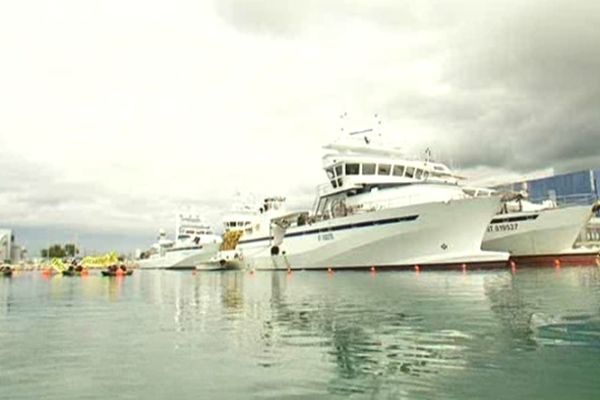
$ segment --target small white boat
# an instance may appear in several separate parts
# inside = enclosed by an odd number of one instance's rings
[[[191,213],[179,213],[177,216],[176,233],[176,237],[174,241],[167,238],[165,232],[161,230],[157,241],[146,255],[146,257],[138,260],[139,267],[143,269],[193,269],[199,264],[205,263],[209,260],[217,253],[221,241],[221,237],[213,233],[212,228],[207,224],[203,220],[199,215]]]

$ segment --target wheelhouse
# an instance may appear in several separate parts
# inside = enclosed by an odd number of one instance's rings
[[[457,184],[457,178],[445,165],[431,162],[411,160],[379,159],[356,157],[343,157],[337,156],[326,156],[324,160],[325,164],[324,168],[332,189],[350,189],[358,185],[391,184],[408,184],[426,182]]]

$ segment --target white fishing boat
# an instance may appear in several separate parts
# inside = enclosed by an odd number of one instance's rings
[[[330,152],[323,157],[324,169],[330,182],[319,187],[312,212],[289,213],[284,215],[263,217],[259,229],[254,229],[239,236],[234,248],[217,254],[214,261],[221,264],[254,269],[302,269],[393,268],[460,267],[464,265],[491,266],[507,265],[508,252],[481,251],[481,242],[489,222],[500,207],[500,196],[474,197],[467,195],[457,183],[458,179],[447,166],[430,160],[418,160],[407,158],[401,150],[387,146],[377,146],[366,132],[359,132],[360,137],[355,136],[324,147]]]
[[[568,259],[574,262],[581,262],[591,257],[593,262],[598,254],[597,250],[589,249],[574,249],[573,246],[580,233],[593,215],[594,205],[574,205],[558,206],[555,201],[547,200],[540,203],[534,203],[527,200],[525,194],[515,194],[512,199],[504,201],[498,214],[492,218],[484,237],[482,248],[495,251],[508,251],[513,259],[536,261],[543,261],[543,258],[556,259]],[[488,189],[465,189],[468,193],[478,196],[485,196],[496,192]]]
[[[285,197],[279,196],[265,197],[261,203],[257,203],[252,199],[244,199],[238,198],[234,203],[230,212],[223,217],[224,236],[219,251],[210,261],[207,265],[200,265],[197,269],[238,269],[243,267],[240,255],[240,250],[237,246],[240,240],[245,241],[270,235],[272,220],[276,219],[288,214],[286,207],[286,201]]]
[[[212,228],[204,221],[200,215],[193,213],[178,213],[175,232],[175,240],[171,240],[167,238],[165,232],[161,230],[157,241],[145,255],[146,256],[138,261],[139,267],[145,269],[190,269],[194,268],[199,264],[205,263],[217,253],[221,241],[221,237],[213,233]]]

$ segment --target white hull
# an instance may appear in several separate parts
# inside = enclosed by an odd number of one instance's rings
[[[488,228],[484,238],[483,249],[497,251],[507,251],[513,256],[554,255],[573,252],[573,245],[579,234],[592,215],[592,206],[573,206],[562,208],[550,209],[533,212],[522,212],[499,215],[494,218]]]
[[[167,251],[164,256],[156,256],[138,261],[139,267],[143,269],[178,269],[195,268],[197,265],[207,263],[218,251],[219,247],[219,243],[204,244],[202,248],[175,250]]]
[[[238,258],[225,260],[218,255],[214,261],[226,265],[255,269],[302,269],[392,267],[399,266],[426,265],[503,263],[508,259],[508,253],[481,251],[481,242],[488,223],[499,207],[499,197],[488,197],[454,200],[391,208],[322,221],[313,224],[287,229],[282,243],[278,246],[279,254],[272,256],[273,238],[242,239],[236,250]]]

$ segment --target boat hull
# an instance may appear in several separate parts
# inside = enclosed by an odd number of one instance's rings
[[[600,266],[600,255],[598,250],[586,249],[574,249],[571,251],[552,254],[515,256],[511,256],[510,260],[515,262],[518,267],[543,267],[550,266],[554,267],[567,266]]]
[[[235,262],[240,268],[259,269],[326,269],[389,268],[400,269],[420,266],[462,268],[462,264],[504,266],[508,258],[508,253],[481,251],[481,242],[488,223],[499,207],[499,199],[495,197],[450,200],[445,202],[427,203],[368,212],[324,221],[305,226],[291,228],[286,231],[279,245],[274,237],[241,240],[236,249],[237,255]]]
[[[534,212],[525,212],[506,214],[493,219],[486,232],[482,246],[484,250],[499,251],[508,251],[512,257],[545,256],[555,256],[562,254],[574,253],[573,245],[579,234],[592,215],[592,206],[573,206],[562,208],[550,209]]]

